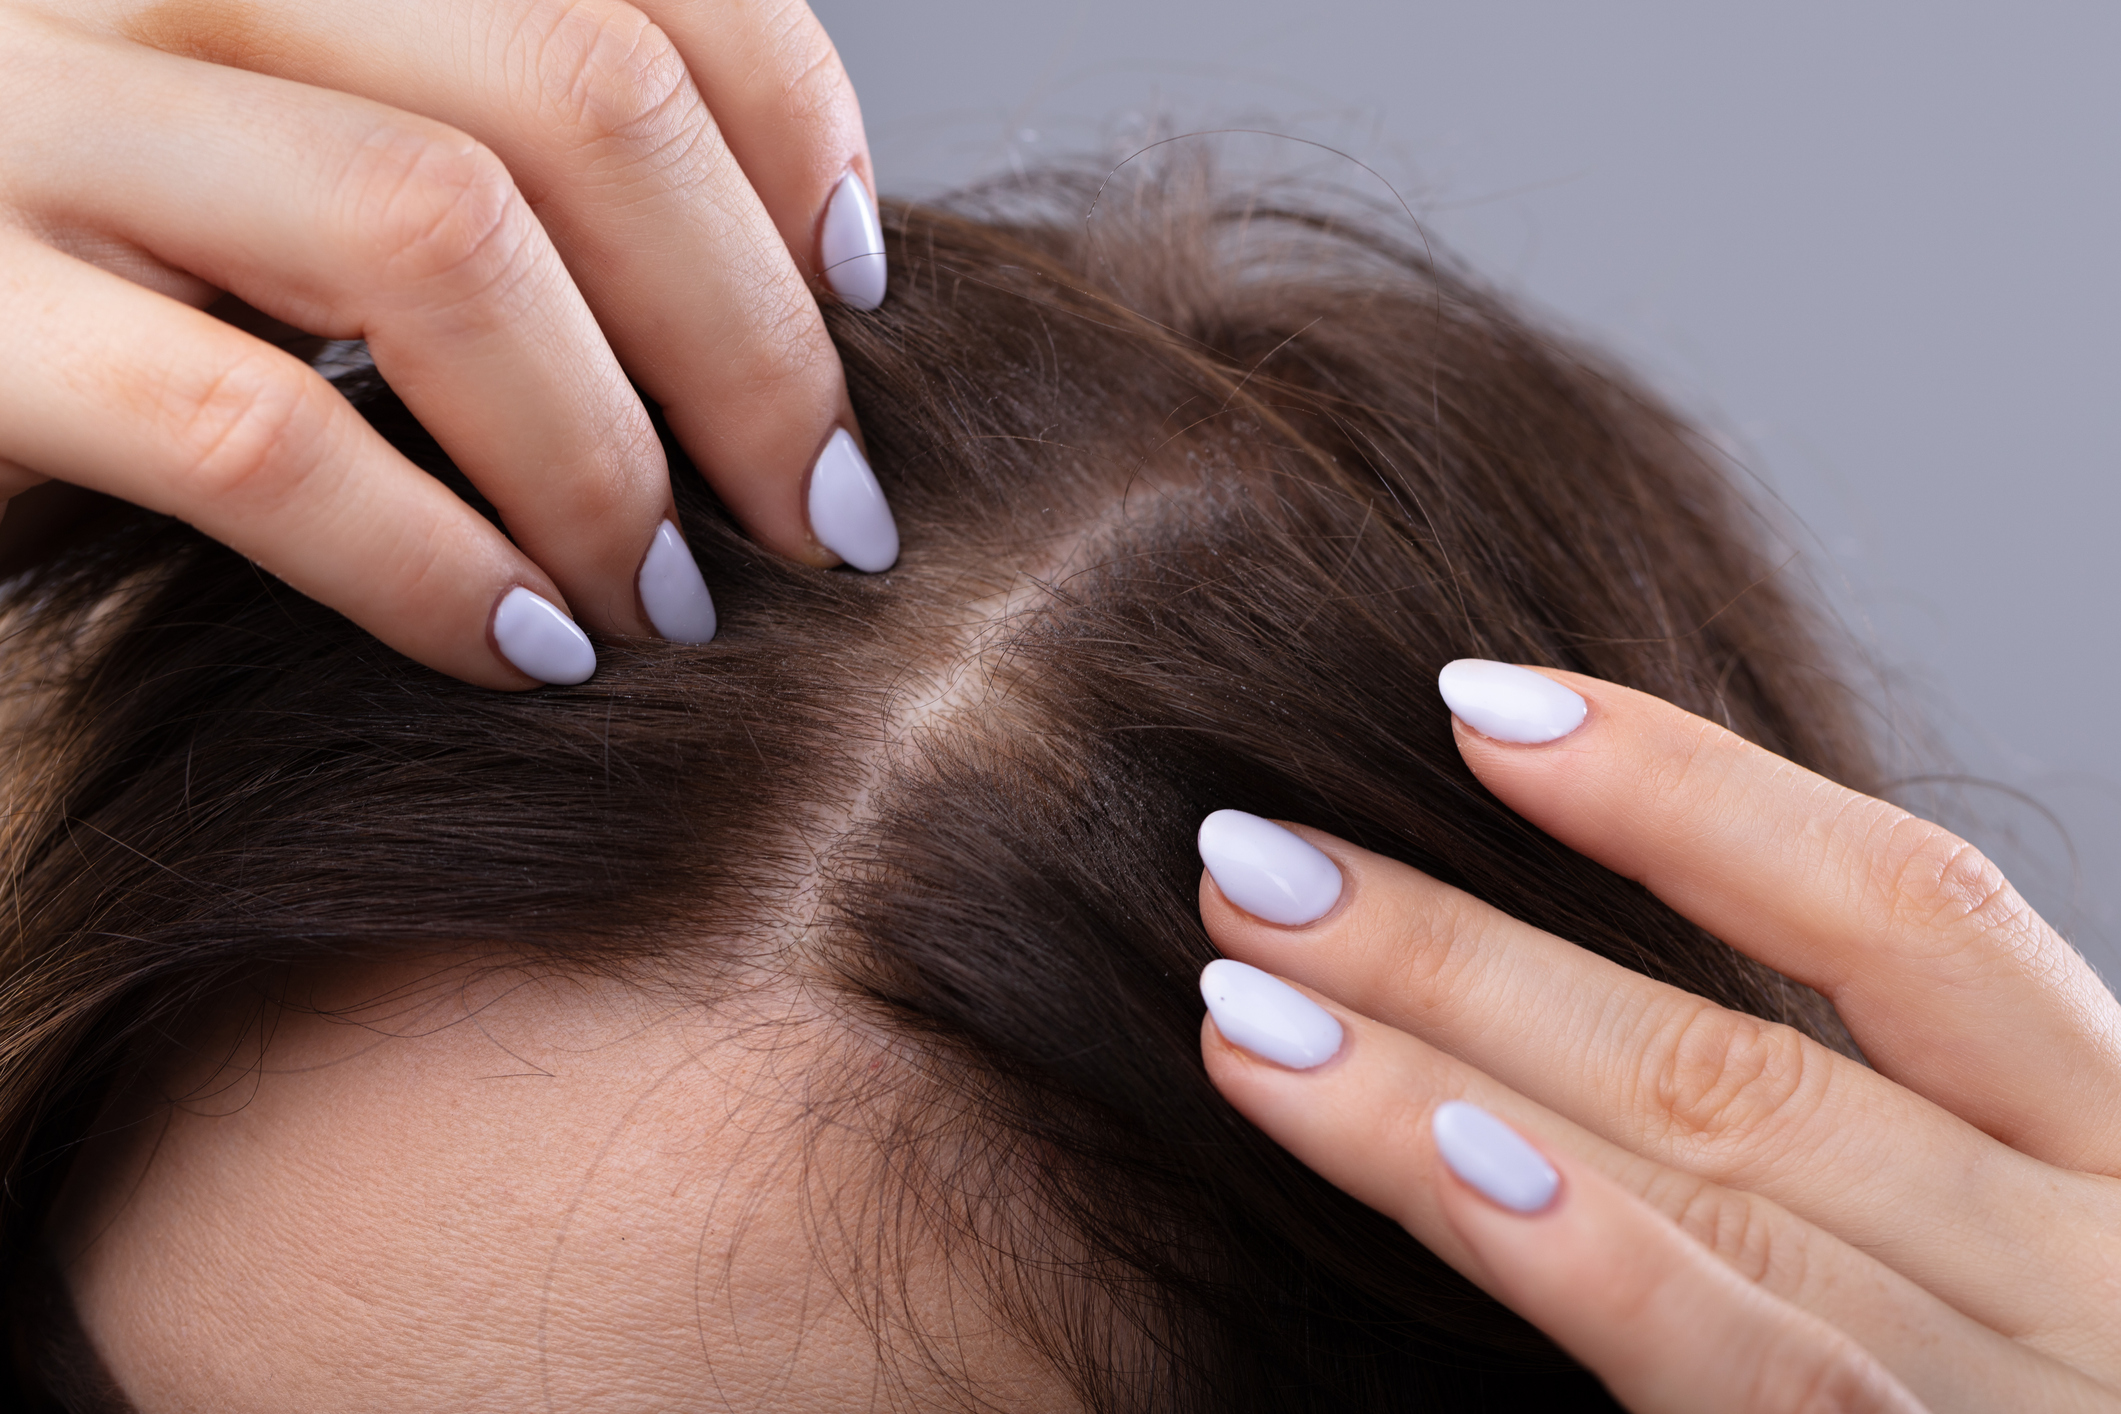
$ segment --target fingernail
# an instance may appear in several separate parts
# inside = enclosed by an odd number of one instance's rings
[[[1266,819],[1239,810],[1216,810],[1202,821],[1196,842],[1203,863],[1225,897],[1245,911],[1273,923],[1289,926],[1310,923],[1330,911],[1344,887],[1341,873],[1329,857],[1294,833]]]
[[[887,569],[898,559],[899,539],[894,517],[873,473],[850,433],[843,428],[834,431],[812,470],[808,496],[808,513],[816,540],[857,569],[873,573]]]
[[[1231,1043],[1265,1059],[1293,1069],[1310,1069],[1327,1061],[1339,1050],[1344,1033],[1339,1022],[1328,1012],[1289,985],[1262,970],[1234,960],[1219,959],[1206,965],[1200,977],[1200,991],[1219,1032]]]
[[[868,191],[858,176],[851,171],[844,176],[829,199],[821,226],[819,254],[821,270],[827,284],[842,303],[858,311],[875,310],[884,300],[887,283],[887,265],[878,213]]]
[[[1558,1187],[1558,1174],[1542,1155],[1503,1121],[1473,1104],[1454,1100],[1438,1105],[1432,1116],[1432,1131],[1440,1156],[1459,1178],[1503,1208],[1523,1214],[1537,1213],[1551,1202]]]
[[[596,671],[595,651],[584,633],[564,612],[543,597],[519,585],[504,595],[497,605],[492,622],[493,639],[503,656],[524,674],[547,684],[570,685],[585,681]]]
[[[1453,714],[1482,735],[1501,741],[1522,744],[1544,743],[1566,736],[1584,721],[1588,706],[1581,696],[1542,674],[1510,664],[1478,659],[1459,659],[1445,665],[1438,677],[1439,691]]]
[[[652,626],[661,637],[677,644],[704,644],[713,638],[718,624],[712,599],[696,562],[677,527],[667,519],[661,523],[642,562],[637,579],[641,602]]]

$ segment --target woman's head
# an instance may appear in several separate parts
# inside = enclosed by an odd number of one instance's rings
[[[1002,1406],[1225,1411],[1598,1397],[1593,1384],[1465,1282],[1251,1130],[1209,1087],[1199,1063],[1196,824],[1222,806],[1319,824],[1650,974],[1837,1040],[1823,1002],[1698,933],[1636,887],[1557,847],[1488,798],[1460,763],[1433,682],[1443,662],[1466,655],[1568,667],[1650,690],[1858,786],[1866,764],[1801,614],[1768,574],[1720,468],[1684,428],[1622,378],[1366,223],[1319,218],[1174,168],[1119,191],[1061,180],[893,216],[893,298],[832,325],[905,549],[888,575],[818,573],[766,557],[738,536],[696,477],[678,476],[680,505],[724,622],[713,644],[608,643],[584,686],[502,697],[418,669],[184,528],[138,516],[110,526],[15,596],[17,713],[0,1073],[16,1254],[45,1241],[79,1296],[83,1323],[127,1381],[232,1379],[283,1402],[307,1377],[490,1398],[686,1407]],[[438,472],[447,468],[385,389],[364,390],[371,417]],[[51,1302],[17,1297],[27,1344]]]

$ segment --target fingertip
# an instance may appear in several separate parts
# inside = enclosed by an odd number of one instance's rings
[[[1222,958],[1209,962],[1200,973],[1199,990],[1218,1033],[1233,1046],[1253,1056],[1294,1071],[1316,1069],[1340,1053],[1346,1032],[1338,1019],[1312,999],[1271,973],[1232,959]]]
[[[867,573],[879,573],[892,567],[900,554],[900,537],[890,505],[866,457],[848,429],[836,427],[818,454],[810,472],[804,496],[812,537],[826,550],[854,568]]]
[[[666,519],[660,523],[636,576],[641,611],[659,636],[670,642],[688,645],[706,644],[714,638],[719,623],[712,598],[696,561],[674,521]]]
[[[818,268],[826,285],[843,305],[860,312],[873,311],[883,303],[888,285],[887,259],[878,209],[872,192],[852,167],[836,183],[820,216],[817,249]]]
[[[1561,1184],[1559,1170],[1518,1132],[1489,1111],[1463,1100],[1449,1100],[1437,1106],[1431,1115],[1431,1134],[1443,1166],[1471,1189],[1503,1211],[1522,1217],[1546,1211],[1556,1203]]]
[[[1224,900],[1255,918],[1290,929],[1314,924],[1333,911],[1344,893],[1345,878],[1338,864],[1320,848],[1283,825],[1243,811],[1222,808],[1205,816],[1197,830],[1196,846],[1206,874]]]
[[[509,667],[542,685],[575,685],[588,680],[596,670],[596,654],[588,638],[569,616],[550,600],[523,585],[513,586],[499,598],[490,620],[489,637],[496,655]]]
[[[1487,740],[1513,745],[1542,745],[1571,735],[1584,723],[1590,710],[1586,698],[1545,674],[1517,665],[1479,659],[1458,659],[1446,664],[1438,675],[1438,690],[1454,719]]]

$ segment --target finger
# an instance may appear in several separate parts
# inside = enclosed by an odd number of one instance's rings
[[[1210,1078],[1239,1111],[1327,1180],[1405,1226],[1413,1236],[1477,1282],[1484,1274],[1473,1241],[1453,1227],[1441,1196],[1446,1180],[1431,1133],[1430,1116],[1446,1100],[1465,1100],[1498,1116],[1563,1168],[1565,1185],[1590,1170],[1613,1182],[1761,1291],[1847,1334],[1934,1410],[2099,1407],[2089,1381],[1969,1320],[1910,1281],[1761,1197],[1724,1188],[1629,1155],[1414,1037],[1304,993],[1240,963],[1221,960],[1202,974],[1210,1011],[1202,1039]]]
[[[27,491],[46,482],[49,478],[24,467],[0,458],[0,515],[13,506],[14,498]]]
[[[813,564],[883,569],[896,557],[896,530],[856,442],[834,434],[855,427],[841,368],[806,278],[828,189],[812,192],[820,166],[854,161],[860,119],[828,43],[805,10],[730,3],[661,6],[685,27],[689,48],[624,0],[503,0],[440,7],[414,0],[350,7],[272,0],[251,27],[202,35],[188,13],[150,8],[126,26],[136,36],[313,85],[346,91],[443,122],[484,142],[514,175],[594,310],[621,363],[666,412],[673,432],[738,519],[768,548]],[[801,244],[790,247],[729,147],[731,137],[695,81],[694,60],[725,81],[713,98],[741,114],[764,181],[772,158],[807,153],[790,171],[772,171],[769,185],[784,203],[811,201]],[[761,118],[796,110],[803,135],[757,133]]]
[[[73,93],[95,92],[100,110],[92,124],[83,114],[14,160],[10,174],[18,201],[115,234],[234,293],[268,314],[329,337],[366,338],[379,370],[501,515],[518,545],[549,574],[587,624],[610,633],[650,634],[658,621],[641,596],[640,571],[659,527],[673,515],[667,469],[651,423],[547,238],[496,158],[462,133],[367,101],[89,37],[51,35],[40,47],[77,81],[47,87],[42,109],[57,116]],[[15,51],[6,62],[13,69],[35,56]]]
[[[1832,999],[1872,1065],[2016,1148],[2067,1167],[2121,1174],[2121,1007],[2076,952],[2038,917],[1986,859],[1957,837],[1890,804],[1854,793],[1654,697],[1574,674],[1485,670],[1465,676],[1457,736],[1467,762],[1497,798],[1562,843],[1639,882],[1710,932]],[[1560,683],[1590,704],[1581,726],[1549,743],[1523,746],[1468,728],[1463,716],[1513,712]]]
[[[1222,953],[1288,977],[1434,1045],[1627,1151],[1772,1200],[1897,1270],[1990,1327],[2056,1352],[2114,1358],[2105,1308],[2057,1298],[2057,1291],[2105,1291],[2121,1266],[2121,1247],[2106,1234],[2118,1195],[2112,1180],[2059,1171],[2004,1146],[1928,1101],[1787,1027],[1735,1012],[1596,956],[1397,862],[1307,830],[1220,811],[1202,826],[1202,918]],[[1283,917],[1325,916],[1298,926],[1278,926],[1233,904],[1232,897],[1259,905],[1274,880],[1308,881],[1309,896]],[[1938,1220],[1967,1212],[1994,1215],[1981,1223]]]
[[[855,308],[873,309],[883,301],[887,280],[868,146],[854,88],[826,31],[807,5],[796,0],[652,0],[644,5],[676,43],[732,150],[798,265]]]
[[[1557,1155],[1551,1162],[1487,1112],[1462,1102],[1447,1102],[1430,1113],[1439,1156],[1458,1181],[1439,1184],[1442,1214],[1471,1252],[1474,1279],[1599,1375],[1620,1402],[1639,1414],[1697,1414],[1710,1409],[1775,1414],[1790,1410],[1917,1411],[1922,1407],[1872,1356],[1844,1334],[1740,1278],[1653,1210],[1592,1170]],[[1526,1177],[1552,1195],[1536,1209],[1524,1212]]]
[[[0,230],[0,325],[11,334],[0,354],[0,457],[188,521],[416,660],[477,685],[508,688],[587,678],[595,663],[588,641],[563,617],[564,599],[543,573],[468,506],[382,441],[329,385],[302,363],[198,311],[60,254],[16,232]]]

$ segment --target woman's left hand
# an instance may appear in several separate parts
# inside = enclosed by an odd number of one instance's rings
[[[1647,888],[1708,931],[1831,999],[1874,1070],[1798,1034],[1631,972],[1397,863],[1308,829],[1214,816],[1203,831],[1202,915],[1224,955],[1294,982],[1320,1002],[1228,963],[1210,965],[1204,1052],[1213,1081],[1242,1112],[1322,1175],[1383,1213],[1554,1338],[1638,1409],[1907,1408],[1894,1378],[1932,1411],[2121,1409],[2121,1006],[2080,958],[1970,845],[1892,805],[1855,794],[1653,697],[1576,675],[1476,664],[1452,695],[1461,752],[1495,796],[1553,837]],[[1509,1139],[1452,1100],[1486,1109],[1531,1142],[1512,1159]]]

